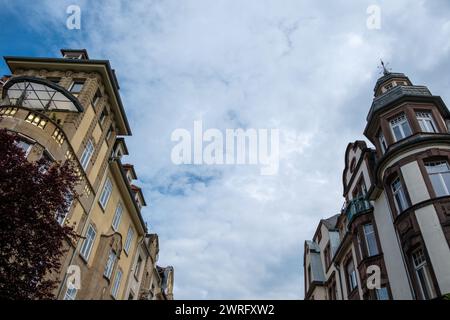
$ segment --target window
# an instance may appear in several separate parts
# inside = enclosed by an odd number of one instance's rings
[[[379,300],[387,300],[391,299],[389,297],[388,291],[386,287],[382,287],[378,289],[376,289],[376,299]]]
[[[106,108],[104,108],[101,113],[99,119],[99,124],[102,125],[103,125],[104,121],[105,120],[107,115],[106,112]]]
[[[141,256],[138,256],[138,258],[135,269],[134,275],[137,279],[139,276],[140,270],[141,268],[142,260]]]
[[[116,208],[112,223],[112,226],[113,230],[118,231],[118,230],[120,223],[123,210],[121,203],[118,203],[117,207]]]
[[[107,133],[106,137],[106,141],[110,141],[109,140],[112,134],[112,126],[110,126]]]
[[[94,151],[94,146],[91,139],[89,139],[84,150],[80,161],[83,168],[84,169],[86,169],[88,165]]]
[[[116,274],[112,288],[112,289],[111,293],[114,298],[117,298],[118,291],[119,289],[122,276],[122,274],[123,274],[121,270],[118,270]]]
[[[92,106],[96,106],[98,102],[99,102],[102,97],[102,95],[100,89],[97,89],[97,90],[93,98],[92,104],[94,105]]]
[[[72,93],[76,94],[80,93],[83,87],[84,83],[84,81],[82,80],[75,80],[77,81],[73,81],[69,91]]]
[[[126,253],[128,254],[131,246],[131,242],[134,234],[134,232],[131,226],[130,226],[128,230],[127,236],[126,239],[125,246],[124,248]]]
[[[395,202],[395,205],[398,213],[400,213],[404,211],[408,207],[405,192],[403,186],[399,177],[398,177],[392,182],[391,187]]]
[[[91,225],[89,225],[86,235],[86,237],[81,248],[80,253],[85,260],[88,260],[91,252],[94,241],[96,236],[96,232],[93,226]]]
[[[34,125],[42,129],[44,129],[47,123],[47,120],[43,119],[38,115],[34,113],[29,113],[25,121]]]
[[[433,120],[431,112],[416,112],[416,116],[422,132],[435,133],[437,132],[436,127]]]
[[[443,196],[450,195],[450,168],[447,161],[435,161],[433,162],[426,162],[425,165],[427,172],[432,183],[433,188],[437,197]]]
[[[110,178],[107,178],[107,179],[103,188],[99,201],[102,208],[105,209],[108,201],[111,195],[112,191],[112,184]]]
[[[379,135],[378,133],[378,138],[380,145],[382,153],[383,155],[386,152],[387,148],[387,143],[385,139],[384,135],[380,129]]]
[[[388,90],[392,89],[394,85],[392,84],[394,83],[390,83],[388,84],[384,87],[387,91]]]
[[[62,226],[64,223],[66,219],[70,209],[72,206],[74,198],[73,194],[67,194],[65,198],[66,198],[67,209],[65,212],[59,213],[56,214],[56,219],[58,223]]]
[[[328,242],[324,250],[324,255],[325,265],[326,269],[328,269],[331,263],[331,257],[330,242]]]
[[[379,253],[377,245],[377,242],[374,229],[373,224],[367,224],[363,226],[365,240],[367,248],[368,256],[373,256],[378,254]]]
[[[9,108],[4,108],[0,109],[0,116],[9,117],[13,117],[17,112],[18,108],[8,107]]]
[[[77,290],[72,283],[69,283],[67,287],[67,288],[66,292],[64,296],[64,300],[75,300],[77,292]]]
[[[404,113],[403,113],[396,118],[391,120],[390,123],[391,127],[395,140],[395,141],[399,141],[413,134],[412,133],[412,132],[407,119]]]
[[[63,135],[62,131],[57,128],[55,128],[54,133],[53,131],[52,138],[55,139],[58,143],[58,144],[62,145],[62,142],[63,144],[65,138],[64,137],[64,133]]]
[[[25,153],[25,157],[27,157],[31,149],[31,144],[23,140],[20,140],[16,142],[16,146],[20,148]]]
[[[353,261],[350,261],[347,265],[346,269],[347,273],[348,282],[349,290],[349,295],[357,286],[356,270],[355,270]]]
[[[422,248],[420,248],[415,250],[412,254],[412,259],[418,282],[419,282],[420,294],[421,299],[432,299],[435,295],[431,280],[431,277],[428,265]]]
[[[104,276],[108,279],[111,277],[114,266],[116,259],[116,255],[114,251],[112,250],[111,250],[106,264],[104,272]]]

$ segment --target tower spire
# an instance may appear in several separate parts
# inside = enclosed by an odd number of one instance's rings
[[[390,74],[390,72],[386,67],[384,61],[381,59],[380,58],[382,69],[383,67],[383,74],[386,75]]]

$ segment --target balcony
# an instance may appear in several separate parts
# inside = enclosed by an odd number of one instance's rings
[[[352,221],[354,217],[367,211],[372,209],[373,208],[369,201],[367,200],[365,196],[360,196],[348,202],[344,209],[347,218],[348,224],[349,226]]]

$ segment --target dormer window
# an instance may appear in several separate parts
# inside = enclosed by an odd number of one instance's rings
[[[65,52],[63,58],[68,59],[73,59],[78,60],[76,59],[80,60],[83,59],[83,53],[79,52]]]
[[[393,86],[393,83],[390,83],[388,84],[384,87],[386,91],[387,91],[393,88],[394,84]]]
[[[408,137],[412,135],[412,132],[408,121],[405,114],[403,113],[398,116],[390,121],[391,128],[394,136],[395,141],[399,141]]]

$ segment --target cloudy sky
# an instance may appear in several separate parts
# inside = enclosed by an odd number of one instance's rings
[[[341,179],[344,151],[350,141],[361,139],[367,113],[373,97],[373,86],[379,75],[379,58],[389,61],[391,70],[406,73],[415,84],[424,84],[450,104],[450,4],[447,0],[343,1],[259,0],[171,1],[56,1],[0,0],[0,54],[57,57],[61,47],[86,48],[91,58],[109,59],[118,76],[125,107],[134,135],[127,138],[131,155],[126,161],[134,163],[148,203],[143,213],[152,231],[160,235],[160,264],[175,266],[175,299],[298,299],[303,297],[303,279],[302,260],[304,240],[311,238],[319,220],[337,213],[343,203]],[[280,130],[280,168],[277,175],[262,177],[257,166],[175,166],[169,157],[174,143],[169,139],[174,129],[183,128],[192,131],[195,120],[202,120],[204,128],[275,128]],[[70,30],[66,28],[67,8],[72,3],[81,7],[81,30]],[[381,29],[369,29],[367,8],[377,4],[381,10]],[[0,72],[8,75],[8,69],[2,60]]]

